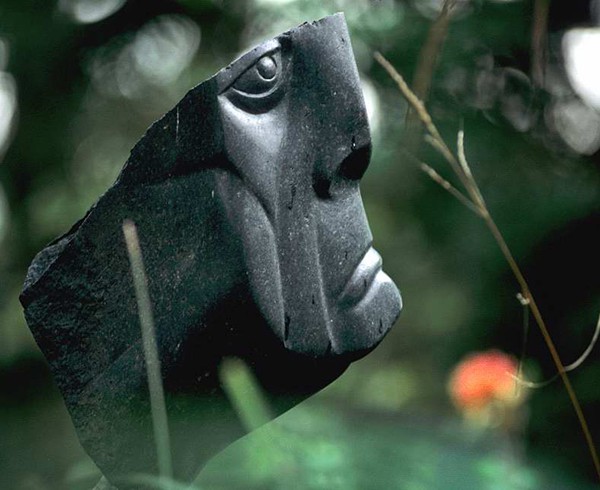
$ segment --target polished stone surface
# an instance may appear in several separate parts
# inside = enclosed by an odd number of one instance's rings
[[[175,478],[189,482],[209,458],[244,432],[221,386],[218,371],[222,358],[239,357],[249,365],[278,414],[335,380],[352,361],[365,355],[379,343],[398,317],[402,305],[397,288],[381,268],[381,257],[375,252],[358,185],[369,164],[371,145],[368,122],[359,79],[343,14],[339,14],[297,27],[258,46],[192,90],[171,111],[151,126],[133,150],[116,182],[72,229],[39,253],[30,267],[21,299],[29,325],[55,376],[83,445],[110,482],[121,488],[135,488],[122,479],[133,472],[154,473],[157,469],[138,310],[122,230],[123,220],[132,220],[138,228],[154,313],[171,436]]]

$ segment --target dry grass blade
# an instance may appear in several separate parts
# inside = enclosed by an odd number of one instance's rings
[[[261,391],[260,386],[249,367],[240,359],[232,358],[228,358],[223,360],[219,370],[219,376],[225,391],[236,411],[240,420],[249,433],[274,419],[265,397]]]
[[[532,47],[531,66],[531,72],[534,82],[540,87],[544,87],[544,70],[546,62],[546,38],[548,30],[548,20],[550,0],[534,0],[534,11],[531,43]]]
[[[480,217],[482,217],[480,209],[447,180],[442,177],[431,167],[425,163],[419,161],[419,168],[424,172],[435,182],[448,192],[460,202],[473,212]]]
[[[453,10],[456,5],[456,0],[445,0],[439,15],[431,25],[425,42],[420,52],[418,59],[418,64],[415,70],[415,75],[413,79],[413,92],[422,100],[426,100],[428,94],[436,63],[444,43],[452,16]]]
[[[521,293],[517,293],[517,297],[523,309],[523,333],[521,351],[518,364],[517,378],[522,378],[524,360],[526,355],[527,341],[529,333],[529,320],[530,316],[529,305],[530,303],[528,299],[524,297]],[[522,385],[517,382],[515,384],[515,394],[518,395]]]
[[[435,169],[421,161],[408,151],[403,151],[404,155],[418,166],[420,170],[427,174],[430,178],[448,192],[460,202],[480,217],[483,217],[477,206],[466,196],[448,181],[441,176]]]
[[[440,13],[430,27],[425,41],[419,54],[412,85],[413,91],[418,98],[423,101],[427,100],[428,95],[437,62],[445,41],[454,8],[456,4],[456,0],[445,0]],[[414,127],[414,115],[413,111],[408,111],[406,119],[407,129]],[[414,145],[418,144],[419,140],[411,133],[409,141]],[[416,146],[410,148],[412,152],[417,150]]]
[[[442,140],[432,120],[423,103],[412,91],[404,79],[395,69],[387,59],[379,52],[375,52],[374,57],[384,68],[395,82],[409,103],[415,111],[425,126],[428,132],[437,139]],[[450,150],[446,148],[448,155],[453,158]]]
[[[578,368],[587,358],[594,348],[600,334],[600,314],[599,316],[594,333],[591,341],[586,349],[578,359],[574,362],[564,367],[565,371],[571,371]]]
[[[481,211],[481,213],[484,217],[487,213],[487,207],[484,200],[477,183],[474,178],[466,157],[464,146],[464,132],[462,129],[458,132],[457,141],[457,155],[459,163],[468,183],[468,190],[473,200]]]
[[[164,479],[171,479],[173,475],[167,414],[162,381],[159,355],[156,340],[155,328],[150,297],[148,289],[148,281],[145,271],[136,225],[132,222],[126,219],[122,226],[129,258],[138,308],[147,373],[156,450],[160,477]]]
[[[563,371],[570,372],[576,369],[582,365],[593,350],[600,335],[600,314],[599,316],[593,336],[587,347],[577,360],[568,365],[564,366]],[[561,373],[558,373],[549,379],[541,382],[533,382],[525,379],[522,375],[520,369],[517,376],[513,376],[515,380],[518,384],[529,388],[536,389],[542,388],[559,379]]]
[[[379,64],[385,69],[397,85],[399,89],[424,126],[430,138],[426,138],[442,155],[449,163],[465,188],[468,188],[468,183],[459,163],[441,136],[430,115],[426,109],[423,103],[414,93],[410,88],[404,79],[387,59],[380,52],[375,52],[374,57]]]
[[[459,132],[459,153],[456,157],[450,150],[438,131],[422,101],[418,98],[387,59],[379,53],[375,52],[374,57],[395,81],[404,97],[419,117],[428,135],[428,139],[441,153],[459,178],[475,204],[481,210],[483,219],[511,270],[520,288],[523,301],[527,302],[536,323],[543,337],[557,370],[559,376],[562,380],[583,432],[598,477],[600,480],[600,462],[588,424],[580,404],[545,322],[523,274],[504,238],[486,206],[477,184],[471,172],[464,153],[464,140]]]

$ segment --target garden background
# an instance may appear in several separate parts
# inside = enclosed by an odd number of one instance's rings
[[[600,26],[599,0],[562,2],[546,0],[458,0],[446,14],[438,0],[61,0],[57,1],[3,0],[0,5],[0,489],[90,489],[100,477],[97,469],[84,453],[43,358],[25,324],[18,298],[27,266],[46,243],[70,228],[112,183],[132,148],[147,128],[189,90],[256,43],[303,22],[344,10],[369,109],[374,153],[361,187],[376,246],[383,257],[385,270],[399,286],[406,306],[397,324],[376,351],[354,365],[328,389],[221,453],[199,476],[197,488],[400,489],[594,489],[599,481],[572,405],[560,379],[540,388],[515,388],[514,396],[494,396],[481,407],[457,406],[448,390],[455,366],[475,353],[504,353],[522,362],[522,377],[539,384],[557,374],[548,349],[533,320],[525,339],[525,307],[517,298],[520,289],[484,222],[424,173],[415,158],[433,167],[442,177],[458,185],[447,164],[421,137],[394,82],[373,56],[379,50],[418,91],[446,141],[455,150],[458,130],[464,129],[466,155],[489,208],[527,278],[565,365],[578,359],[591,342],[600,310]],[[600,440],[600,352],[594,349],[578,368],[569,373],[595,441]],[[242,383],[253,384],[242,371]]]

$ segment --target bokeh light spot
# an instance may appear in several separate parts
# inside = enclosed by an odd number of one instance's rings
[[[159,85],[167,84],[175,80],[190,63],[200,44],[200,30],[197,24],[187,17],[170,15],[161,17],[143,27],[138,34],[132,46],[132,54],[137,70],[148,80]]]
[[[10,142],[10,138],[14,124],[17,107],[17,87],[14,78],[8,73],[0,71],[0,162]]]
[[[60,0],[59,5],[59,9],[71,17],[76,22],[84,24],[89,24],[98,22],[105,19],[118,11],[126,2],[126,0]]]
[[[564,35],[562,46],[566,71],[573,88],[582,99],[589,105],[600,110],[600,72],[598,60],[600,49],[600,28],[572,29]]]
[[[568,146],[576,152],[585,155],[590,155],[596,152],[600,147],[600,113],[574,97],[573,99],[561,100],[553,104],[550,109],[551,113],[550,117],[556,130]]]
[[[188,17],[180,15],[163,15],[152,20],[142,27],[134,37],[118,47],[113,46],[99,50],[91,61],[89,68],[94,85],[98,92],[112,96],[124,97],[132,99],[144,97],[148,88],[168,86],[177,79],[193,60],[201,41],[201,32],[199,26]]]

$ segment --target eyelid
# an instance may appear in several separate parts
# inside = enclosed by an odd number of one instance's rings
[[[225,93],[234,92],[245,97],[260,99],[264,97],[268,97],[279,89],[283,81],[282,73],[283,71],[283,61],[280,52],[272,52],[263,56],[245,72],[236,79]],[[257,67],[259,62],[264,59],[269,59],[275,64],[275,72],[273,76],[268,79],[261,76]]]
[[[278,40],[274,39],[266,42],[236,60],[217,74],[216,79],[218,94],[221,94],[233,85],[238,78],[258,61],[262,57],[273,53],[281,49],[281,45]]]
[[[253,99],[261,99],[269,96],[278,90],[282,80],[278,80],[268,91],[260,93],[252,93],[243,91],[238,89],[233,86],[230,88],[236,93],[242,96]]]

